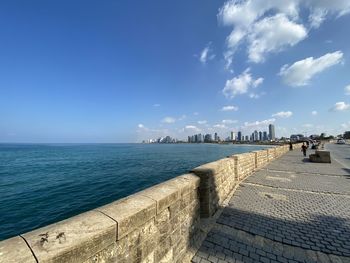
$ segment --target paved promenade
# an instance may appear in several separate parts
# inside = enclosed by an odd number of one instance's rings
[[[334,161],[330,164],[310,163],[305,160],[298,149],[285,155],[249,177],[239,186],[229,203],[225,208],[192,261],[201,263],[214,262],[311,262],[350,262],[350,170],[339,163]]]

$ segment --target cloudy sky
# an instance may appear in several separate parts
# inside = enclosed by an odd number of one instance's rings
[[[350,129],[350,0],[284,0],[214,1],[210,0],[176,1],[153,0],[149,1],[13,1],[0,2],[0,33],[2,37],[0,55],[0,142],[135,142],[160,136],[169,135],[181,139],[195,133],[217,133],[226,138],[231,130],[247,134],[255,130],[266,130],[269,123],[275,123],[277,136],[288,136],[293,133],[317,133],[338,134]]]

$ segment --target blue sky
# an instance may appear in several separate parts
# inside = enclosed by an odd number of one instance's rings
[[[256,129],[265,131],[269,123],[275,123],[277,136],[288,136],[294,133],[319,133],[338,134],[350,129],[350,33],[350,2],[346,0],[293,0],[207,1],[203,0],[185,1],[1,1],[0,6],[0,142],[135,142],[168,134],[181,139],[193,133],[217,133],[226,138],[230,131],[242,130],[245,135]]]

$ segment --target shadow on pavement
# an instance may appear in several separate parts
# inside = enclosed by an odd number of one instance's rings
[[[193,261],[194,263],[200,257],[208,259],[210,263],[220,259],[226,262],[235,262],[235,260],[241,260],[238,262],[271,262],[267,260],[276,260],[280,261],[287,260],[299,262],[320,262],[319,258],[312,258],[312,255],[318,257],[309,250],[317,252],[345,257],[350,261],[350,218],[344,218],[337,216],[329,216],[313,214],[310,220],[303,220],[303,218],[280,218],[237,209],[230,207],[225,207],[215,226],[209,233],[202,245]]]

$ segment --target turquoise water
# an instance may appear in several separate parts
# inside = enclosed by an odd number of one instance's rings
[[[29,231],[92,209],[182,174],[199,165],[225,157],[229,155],[261,149],[259,146],[219,145],[213,144],[71,144],[42,144],[38,145],[0,144],[0,240]]]

